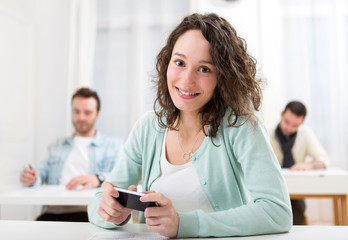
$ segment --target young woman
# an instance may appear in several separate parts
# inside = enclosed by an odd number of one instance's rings
[[[285,232],[291,228],[292,218],[289,197],[285,182],[280,172],[279,164],[272,150],[267,133],[257,113],[261,100],[260,82],[255,78],[255,61],[247,54],[245,41],[237,36],[236,32],[226,20],[214,14],[193,14],[186,17],[171,33],[166,44],[157,57],[157,96],[154,112],[149,112],[137,122],[126,143],[122,157],[118,160],[114,169],[100,191],[89,205],[89,217],[91,222],[104,228],[114,228],[127,222],[130,216],[130,209],[125,208],[116,200],[119,195],[114,186],[136,190],[136,186],[141,179],[143,190],[148,193],[140,199],[145,202],[156,201],[159,206],[146,209],[140,220],[149,226],[149,230],[168,237],[216,237],[249,235]]]

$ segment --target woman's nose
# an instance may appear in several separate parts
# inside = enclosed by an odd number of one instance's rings
[[[192,69],[187,69],[184,73],[183,79],[184,81],[187,85],[191,85],[195,83],[196,81],[196,75],[194,70]]]

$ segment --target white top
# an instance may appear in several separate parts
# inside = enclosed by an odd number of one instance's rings
[[[60,180],[60,184],[66,186],[72,178],[80,176],[89,174],[89,159],[88,148],[92,141],[94,137],[85,137],[75,136],[73,140],[73,147],[68,157],[67,158],[63,168]],[[87,206],[46,206],[43,210],[43,212],[50,213],[57,213],[55,214],[64,213],[79,212],[83,212],[87,210]]]
[[[89,174],[89,160],[88,147],[91,143],[93,139],[93,137],[85,137],[75,136],[73,140],[73,147],[68,157],[67,158],[63,168],[60,180],[60,184],[65,185],[73,178],[78,176],[85,175]]]
[[[160,177],[155,180],[151,185],[150,189],[161,193],[171,200],[173,205],[174,209],[179,212],[187,212],[195,210],[200,209],[206,212],[213,212],[213,210],[204,194],[198,178],[197,174],[191,161],[188,162],[182,165],[173,165],[168,162],[166,158],[166,150],[165,148],[166,144],[167,129],[164,138],[163,143],[160,166],[161,173]]]

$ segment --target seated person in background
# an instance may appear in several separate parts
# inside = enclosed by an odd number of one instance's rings
[[[48,156],[33,169],[28,168],[23,170],[20,180],[25,186],[36,186],[44,183],[55,185],[65,185],[68,190],[92,188],[100,186],[107,175],[112,169],[120,151],[122,145],[120,140],[108,138],[95,129],[94,125],[99,115],[100,107],[100,101],[96,92],[86,88],[79,88],[72,97],[72,120],[75,130],[74,135],[57,141],[48,148]],[[88,221],[87,210],[87,206],[49,206],[37,220],[45,221]]]
[[[254,59],[248,54],[245,41],[237,35],[235,29],[224,19],[215,14],[193,14],[186,17],[173,31],[157,57],[157,94],[153,112],[149,112],[138,121],[127,140],[124,149],[113,170],[103,185],[104,191],[100,190],[88,206],[89,219],[92,223],[105,228],[115,228],[127,222],[130,217],[131,210],[123,207],[117,200],[119,193],[112,187],[117,186],[137,191],[136,186],[141,179],[143,191],[150,191],[140,199],[144,202],[155,201],[159,206],[147,208],[139,217],[140,222],[147,224],[150,231],[169,237],[217,237],[236,236],[286,232],[291,228],[291,212],[289,195],[276,158],[271,147],[268,134],[257,112],[261,103],[261,92],[260,81],[256,77],[256,64]]]
[[[298,170],[302,171],[314,169],[327,168],[330,161],[328,156],[315,135],[308,127],[301,125],[304,121],[307,111],[305,106],[301,102],[293,101],[287,104],[284,110],[281,114],[281,120],[277,127],[270,132],[271,143],[274,151],[282,168],[288,168],[291,170]],[[305,204],[303,199],[291,200],[293,213],[293,225],[300,225],[304,224],[304,218]],[[307,157],[311,158],[311,162],[306,162]]]

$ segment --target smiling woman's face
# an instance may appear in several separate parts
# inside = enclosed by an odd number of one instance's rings
[[[167,72],[167,84],[171,98],[175,106],[180,110],[186,112],[198,112],[212,97],[217,84],[216,69],[212,62],[209,50],[210,50],[210,45],[199,30],[189,30],[179,37],[173,49],[171,58]]]

